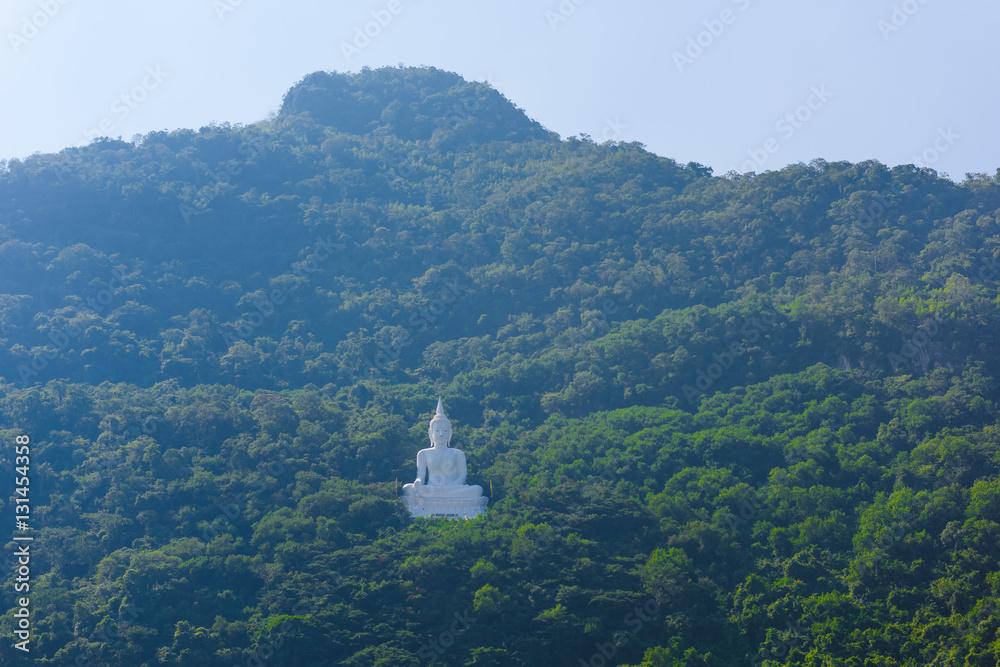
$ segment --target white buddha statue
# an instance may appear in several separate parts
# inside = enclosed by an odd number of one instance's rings
[[[432,447],[420,450],[416,455],[417,476],[414,482],[403,486],[402,499],[413,516],[432,516],[452,518],[469,518],[477,516],[483,512],[488,501],[481,486],[466,484],[467,472],[466,458],[463,452],[449,446],[452,435],[451,423],[444,414],[442,402],[439,397],[436,413],[430,422],[428,434]]]

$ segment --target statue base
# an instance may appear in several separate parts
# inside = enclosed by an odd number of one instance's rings
[[[470,498],[442,498],[430,496],[418,496],[404,495],[399,498],[409,511],[412,517],[440,518],[452,520],[465,519],[473,519],[485,513],[488,497]]]

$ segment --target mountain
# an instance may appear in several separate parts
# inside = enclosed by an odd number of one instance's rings
[[[307,116],[328,129],[352,135],[393,135],[404,141],[430,141],[445,132],[455,146],[494,141],[527,141],[533,139],[553,139],[557,137],[526,116],[501,94],[486,84],[469,83],[456,74],[432,68],[366,69],[354,76],[328,72],[314,72],[290,89],[284,98],[280,111],[282,117]]]
[[[951,181],[924,167],[818,161],[759,174],[714,176],[710,168],[654,155],[637,143],[558,137],[489,86],[432,68],[384,68],[352,74],[316,72],[294,85],[267,121],[147,134],[132,142],[104,137],[85,147],[0,164],[0,434],[0,478],[15,478],[17,436],[30,439],[32,663],[44,665],[419,665],[435,660],[451,665],[995,664],[1000,657],[995,609],[1000,601],[1000,426],[997,415],[1000,329],[1000,172]],[[396,480],[409,481],[439,394],[456,429],[453,444],[467,453],[471,480],[492,495],[486,519],[466,522],[413,521],[395,498]],[[10,586],[0,624],[4,665],[26,660],[15,647],[18,600]],[[18,502],[12,493],[0,513],[13,526]]]

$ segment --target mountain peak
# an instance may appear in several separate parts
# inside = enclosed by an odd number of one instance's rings
[[[462,140],[480,143],[487,141],[519,141],[555,138],[555,134],[546,130],[488,84],[467,81],[458,74],[431,67],[384,67],[376,69],[366,68],[356,74],[318,71],[306,76],[286,93],[280,111],[281,116],[306,115],[321,124],[349,134],[390,133],[404,140],[430,140],[437,132],[452,131]]]

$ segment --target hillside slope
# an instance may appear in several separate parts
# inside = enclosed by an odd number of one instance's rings
[[[491,88],[433,68],[387,68],[355,74],[313,73],[291,88],[274,117],[256,124],[149,133],[136,143],[104,138],[89,146],[0,165],[0,439],[32,438],[34,664],[147,665],[399,665],[622,664],[662,665],[997,664],[1000,593],[1000,435],[997,408],[1000,367],[1000,172],[952,182],[925,168],[817,161],[762,174],[713,176],[710,169],[653,155],[640,144],[556,137]],[[395,480],[409,481],[438,394],[456,425],[454,444],[468,454],[471,481],[492,490],[488,518],[463,524],[411,521],[395,498]],[[0,477],[15,476],[13,445],[0,452]],[[0,645],[4,665],[22,658],[7,640]],[[2,520],[14,521],[14,500],[3,491]],[[14,638],[11,610],[0,618],[0,635]]]

